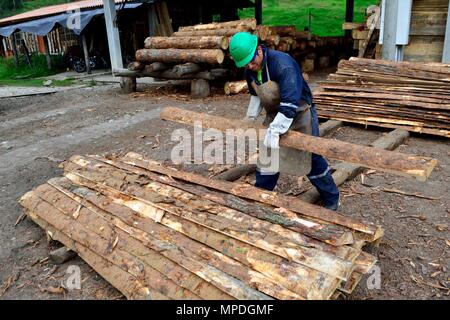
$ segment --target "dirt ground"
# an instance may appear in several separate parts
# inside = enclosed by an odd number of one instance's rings
[[[46,259],[50,250],[57,248],[60,244],[47,241],[45,233],[28,218],[15,225],[23,211],[17,201],[25,193],[51,178],[62,174],[59,163],[75,154],[123,153],[133,151],[161,160],[169,160],[171,148],[177,143],[170,140],[172,131],[184,126],[161,121],[158,116],[164,106],[176,106],[228,117],[240,118],[244,116],[248,99],[246,95],[226,97],[216,93],[213,97],[200,100],[190,100],[187,88],[174,89],[156,85],[139,88],[140,92],[129,95],[120,94],[117,85],[102,85],[42,96],[0,99],[0,299],[125,299],[122,295],[104,280],[78,257],[62,265],[55,266]],[[440,164],[425,183],[372,170],[365,174],[363,184],[360,176],[340,187],[342,194],[341,213],[381,224],[386,231],[379,247],[368,248],[378,257],[381,270],[381,289],[368,289],[365,277],[353,294],[343,297],[348,299],[449,299],[450,289],[450,237],[449,230],[450,202],[450,145],[448,140],[414,135],[397,149],[405,153],[414,153],[437,158]],[[361,144],[369,144],[388,130],[347,125],[332,133],[329,137]],[[56,289],[69,278],[68,268],[71,264],[81,267],[82,290],[71,290],[62,294]],[[297,177],[282,176],[277,191],[292,193],[292,182],[297,183]],[[394,188],[410,193],[417,193],[431,199],[382,192],[383,188]],[[208,175],[208,166],[187,166],[187,168]],[[311,77],[311,84],[316,81],[318,76]]]

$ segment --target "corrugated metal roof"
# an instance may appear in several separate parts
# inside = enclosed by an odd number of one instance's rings
[[[80,10],[92,8],[103,7],[103,0],[84,0],[80,1],[62,4],[44,7],[2,19],[0,21],[1,25],[20,22],[20,21],[31,20],[35,18],[41,18],[41,17],[53,15],[79,9]],[[115,0],[115,4],[124,2],[126,0]]]

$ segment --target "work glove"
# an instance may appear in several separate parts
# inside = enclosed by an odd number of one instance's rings
[[[250,101],[248,107],[246,117],[246,119],[255,121],[260,114],[262,110],[262,107],[260,102],[260,98],[257,96],[255,96],[251,95]]]
[[[278,112],[276,116],[269,126],[266,133],[264,141],[264,145],[269,148],[279,148],[279,136],[287,132],[293,122],[293,118],[288,118],[284,115],[282,113]]]

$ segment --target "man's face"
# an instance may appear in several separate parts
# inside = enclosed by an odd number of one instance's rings
[[[258,46],[256,52],[255,56],[245,68],[250,70],[254,72],[256,72],[262,69],[263,56],[263,52],[261,46]]]

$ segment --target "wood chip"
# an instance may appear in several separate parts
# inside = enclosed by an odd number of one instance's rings
[[[22,221],[26,218],[26,214],[24,211],[18,218],[15,223],[14,226],[15,227]]]
[[[433,283],[427,282],[423,280],[412,275],[411,274],[411,278],[414,282],[418,284],[427,285],[427,286],[442,290],[450,290],[450,288],[442,286],[443,285],[437,285]]]

